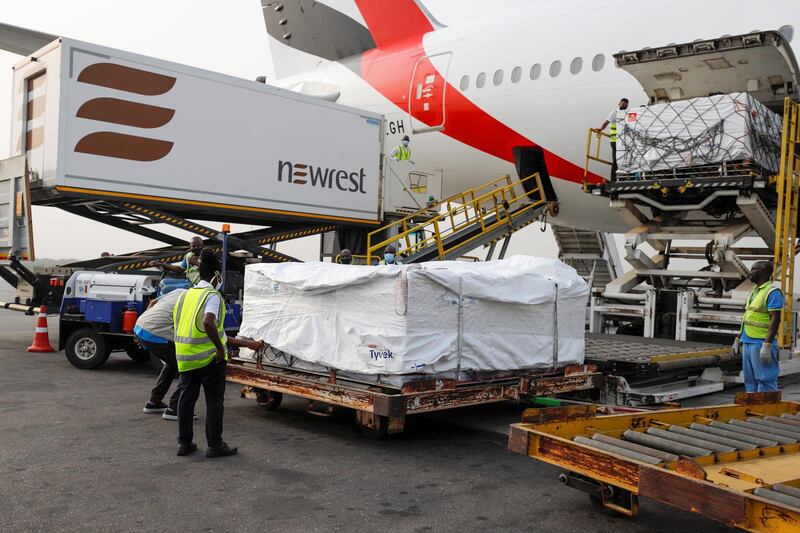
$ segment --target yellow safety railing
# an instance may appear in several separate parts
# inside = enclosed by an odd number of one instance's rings
[[[610,140],[611,135],[597,128],[590,128],[588,131],[586,147],[586,154],[583,179],[582,184],[584,192],[587,192],[588,177],[590,170],[590,164],[593,161],[605,164],[611,167],[613,162],[601,157],[600,152],[602,145],[602,140],[604,136]]]
[[[367,244],[367,264],[371,264],[373,258],[380,257],[387,245],[394,245],[402,253],[409,256],[429,247],[436,247],[438,259],[443,259],[449,251],[469,245],[485,234],[503,225],[512,227],[514,221],[521,215],[546,203],[545,197],[539,174],[534,174],[514,182],[508,175],[475,188],[464,191],[370,233]],[[444,241],[449,237],[465,229],[480,226],[480,233],[449,247]],[[421,222],[416,222],[425,212],[439,211],[438,215]],[[381,236],[387,234],[395,235],[376,242]]]
[[[784,297],[784,304],[778,338],[781,347],[788,348],[792,347],[794,338],[793,331],[793,293],[795,259],[797,251],[797,230],[798,204],[800,200],[800,138],[800,103],[792,102],[790,98],[786,98],[784,111],[780,167],[776,185],[778,197],[776,224],[774,266],[776,280],[780,282],[780,288]]]

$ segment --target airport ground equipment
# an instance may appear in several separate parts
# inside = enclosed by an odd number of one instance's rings
[[[150,301],[159,295],[162,278],[161,274],[153,272],[109,273],[98,271],[75,271],[67,281],[59,314],[59,351],[63,349],[69,362],[80,369],[92,369],[101,366],[113,351],[125,351],[134,361],[149,361],[150,354],[137,344],[133,335],[134,320],[145,311]],[[241,306],[227,301],[226,329],[234,333],[238,330],[241,318]]]
[[[573,405],[563,407],[525,410],[522,423],[512,425],[509,437],[509,450],[565,469],[559,478],[563,483],[588,493],[593,504],[605,511],[631,516],[638,513],[638,497],[645,497],[749,531],[789,532],[800,530],[800,404],[781,400],[781,392],[737,394],[735,404],[687,409],[670,409],[599,417],[595,406]]]
[[[330,415],[335,407],[354,409],[358,423],[367,437],[379,437],[403,431],[406,417],[411,415],[511,400],[524,402],[538,396],[551,396],[569,392],[599,390],[603,377],[592,365],[578,365],[554,371],[503,373],[494,377],[472,378],[459,381],[452,379],[430,379],[408,382],[400,387],[379,383],[360,381],[343,376],[332,369],[329,373],[318,373],[270,364],[262,352],[256,360],[233,358],[228,365],[228,381],[242,385],[242,397],[255,399],[265,410],[278,409],[284,394],[309,399],[309,412],[319,415]]]
[[[499,258],[503,258],[511,234],[539,219],[549,207],[540,173],[535,173],[515,181],[508,175],[467,190],[435,203],[430,203],[424,208],[369,233],[367,244],[367,263],[371,264],[382,257],[384,248],[389,245],[394,246],[401,255],[404,263],[457,259],[482,246],[492,246],[492,252],[497,241],[505,240]]]
[[[766,169],[754,159],[722,160],[710,165],[693,162],[650,171],[618,173],[617,178],[599,184],[585,183],[585,192],[609,198],[610,207],[630,216],[631,228],[625,236],[624,259],[633,267],[595,293],[591,303],[590,330],[595,332],[614,331],[637,335],[728,344],[740,328],[745,300],[751,286],[745,262],[759,260],[774,261],[776,283],[784,292],[785,302],[780,339],[784,358],[791,357],[798,333],[793,282],[794,260],[797,250],[798,186],[800,179],[800,136],[797,95],[800,72],[791,49],[780,34],[769,31],[615,54],[616,64],[640,80],[652,106],[706,96],[745,93],[776,113],[782,113],[783,129],[780,141],[780,163],[776,171]],[[610,164],[606,151],[607,134],[590,129],[587,142],[586,176],[591,165]],[[635,142],[653,145],[652,151],[664,151],[675,161],[668,144],[637,137]],[[630,107],[624,121],[636,121],[645,108]],[[650,161],[644,159],[638,167],[646,168]],[[728,70],[715,69],[720,65],[730,65]],[[698,260],[705,266],[696,268]]]
[[[133,331],[136,320],[148,307],[152,300],[177,288],[189,288],[188,280],[163,277],[161,273],[150,271],[130,271],[126,273],[76,270],[65,283],[59,314],[59,351],[63,349],[69,362],[80,369],[94,369],[104,364],[112,351],[124,351],[135,361],[150,361],[150,353],[136,342]],[[221,289],[227,308],[225,327],[229,334],[235,335],[241,323],[241,305],[235,302],[238,291],[237,278],[229,276],[227,256],[229,228],[223,227],[221,234],[221,254],[223,258],[221,273],[223,284]]]
[[[557,225],[553,224],[551,228],[559,250],[558,258],[563,262],[575,268],[580,275],[591,282],[593,288],[603,288],[622,273],[622,267],[620,263],[616,243],[612,234]]]

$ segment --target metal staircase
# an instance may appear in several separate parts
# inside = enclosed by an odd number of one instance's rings
[[[793,329],[794,280],[795,260],[797,252],[797,239],[798,205],[800,201],[800,103],[794,103],[788,97],[785,101],[781,150],[780,172],[777,177],[778,202],[776,219],[774,263],[775,281],[779,283],[785,301],[778,336],[781,347],[791,347],[794,338]]]
[[[403,256],[404,263],[455,259],[477,248],[507,236],[532,222],[548,207],[539,174],[537,173],[517,181],[505,176],[448,198],[439,203],[430,205],[402,219],[398,220],[370,233],[367,242],[367,265],[382,255],[384,248],[389,245],[394,245]],[[430,218],[430,212],[439,213]]]
[[[592,286],[602,288],[615,279],[621,272],[619,262],[619,258],[613,237],[601,232],[577,229],[569,227],[553,225],[552,227],[554,236],[559,249],[559,259],[574,268],[583,277],[587,279],[592,275]]]

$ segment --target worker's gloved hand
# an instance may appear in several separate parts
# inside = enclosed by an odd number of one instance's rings
[[[772,359],[772,347],[771,343],[763,343],[759,353],[759,357],[762,364],[767,365],[771,363]]]
[[[740,337],[737,336],[734,341],[731,348],[731,351],[734,356],[737,356],[741,354],[741,344]]]

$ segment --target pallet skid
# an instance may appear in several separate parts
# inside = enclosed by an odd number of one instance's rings
[[[229,362],[227,381],[243,385],[242,396],[255,399],[264,398],[264,391],[295,396],[328,406],[354,409],[357,413],[357,420],[362,427],[385,433],[403,432],[406,416],[503,401],[525,401],[530,398],[584,390],[598,389],[602,382],[602,376],[593,365],[579,365],[558,371],[532,372],[475,381],[458,381],[450,379],[437,379],[409,382],[398,389],[379,383],[368,383],[340,377],[333,371],[326,375],[278,366],[262,364],[246,359],[234,358]]]

